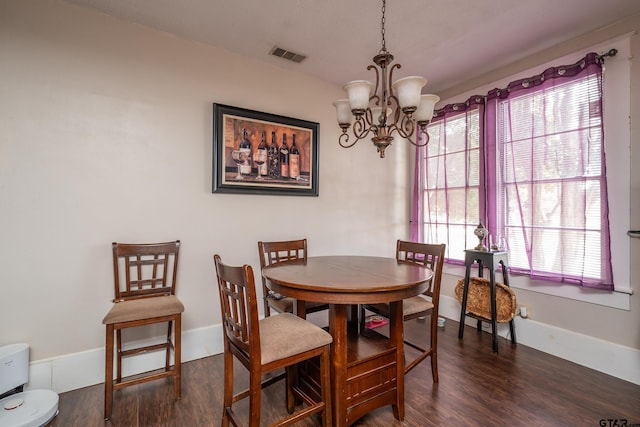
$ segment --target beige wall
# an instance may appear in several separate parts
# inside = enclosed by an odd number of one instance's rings
[[[339,148],[332,101],[343,96],[339,87],[221,50],[134,25],[55,0],[0,0],[0,277],[0,345],[23,341],[31,344],[32,361],[102,348],[105,334],[101,322],[113,298],[110,242],[159,241],[180,238],[183,242],[178,292],[186,307],[183,329],[193,330],[219,323],[218,301],[214,290],[213,253],[220,253],[226,262],[258,265],[256,241],[308,237],[311,255],[345,253],[392,255],[396,238],[406,238],[412,182],[411,153],[407,146],[396,141],[382,161],[367,140],[348,150]],[[316,198],[211,194],[212,106],[214,102],[320,122],[320,196]],[[524,291],[518,297],[535,308],[535,321],[640,350],[640,310],[637,293],[631,297],[631,311],[618,310]],[[441,94],[444,99],[640,26],[637,18],[542,54]],[[640,229],[640,170],[632,170],[631,227]],[[632,120],[632,162],[639,163],[640,124]],[[639,289],[640,263],[632,262],[632,288]],[[640,70],[632,68],[632,94],[640,91]],[[630,240],[632,261],[640,259],[640,239]],[[632,117],[640,114],[640,98],[632,98]],[[640,58],[640,41],[633,39],[632,56]],[[456,277],[448,279],[445,295],[451,297]]]
[[[183,240],[178,293],[186,307],[182,328],[191,330],[220,322],[211,257],[217,252],[229,263],[249,263],[258,268],[257,241],[308,237],[311,255],[342,253],[393,255],[396,238],[406,238],[410,184],[406,148],[398,143],[388,149],[385,161],[380,159],[368,140],[347,151],[338,146],[333,100],[343,96],[340,88],[300,74],[286,71],[224,51],[181,39],[54,0],[0,1],[0,345],[29,342],[32,361],[105,346],[102,319],[113,299],[111,242]],[[215,102],[319,122],[320,197],[307,197],[212,194],[212,106]]]
[[[640,281],[640,239],[625,238],[625,244],[630,245],[631,279],[630,284],[622,283],[623,287],[629,286],[636,292],[629,297],[630,310],[619,309],[518,289],[517,293],[518,303],[533,307],[533,319],[538,322],[600,339],[635,349],[640,349]],[[634,165],[640,164],[640,121],[633,119],[640,115],[640,72],[636,58],[640,58],[640,38],[636,35],[640,27],[640,15],[634,15],[622,21],[557,46],[493,72],[448,89],[439,95],[444,99],[455,99],[458,94],[465,94],[523,71],[612,39],[625,34],[634,33],[631,39],[631,137],[629,142],[623,141],[614,142],[620,149],[627,150],[630,144],[631,158],[631,193],[626,197],[630,197],[631,211],[631,229],[640,229],[640,168]],[[456,280],[448,280],[442,292],[452,297]],[[551,347],[556,337],[550,336]],[[613,204],[611,210],[619,208]],[[614,187],[610,192],[618,190]]]

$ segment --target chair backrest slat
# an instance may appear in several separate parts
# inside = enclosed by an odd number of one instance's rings
[[[307,258],[307,239],[297,239],[299,240],[266,242],[258,241],[258,247],[261,271],[266,267],[286,262],[306,262]],[[262,276],[262,287],[264,299],[264,304],[265,316],[270,316],[270,311],[269,302],[267,298],[269,291],[267,284],[267,280]]]
[[[219,255],[214,255],[214,261],[217,277],[223,326],[228,340],[239,349],[255,357],[255,360],[260,361],[260,341],[258,325],[258,314],[254,276],[251,266],[247,265],[235,267],[223,264]]]
[[[396,258],[399,262],[416,264],[430,268],[434,272],[430,281],[429,286],[423,293],[432,297],[438,297],[440,292],[440,285],[446,244],[432,244],[420,243],[398,240],[396,251]]]
[[[180,244],[179,240],[172,242],[145,244],[112,243],[113,252],[116,301],[145,297],[175,294],[177,275],[178,256]],[[124,276],[124,281],[119,280]],[[120,274],[123,270],[124,275]]]
[[[307,243],[306,239],[298,239],[300,240],[268,242],[258,242],[261,268],[279,263],[303,260],[307,260]]]

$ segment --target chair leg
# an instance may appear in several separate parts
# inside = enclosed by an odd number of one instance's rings
[[[120,383],[122,380],[122,338],[121,333],[122,333],[121,329],[117,329],[115,333],[116,333],[116,342],[117,340],[116,355],[117,361],[116,368],[117,372],[116,383]]]
[[[221,426],[224,427],[229,427],[229,414],[228,410],[230,410],[233,402],[233,384],[234,380],[233,357],[232,353],[226,348],[224,349],[224,386],[223,395],[223,416]],[[226,347],[226,341],[224,346]]]
[[[181,314],[178,314],[175,321],[174,338],[174,387],[175,399],[177,400],[181,399]]]
[[[430,338],[431,352],[431,363],[432,375],[434,383],[438,383],[439,379],[438,375],[437,360],[437,343],[438,327],[437,325],[438,317],[437,313],[431,313],[431,334]]]
[[[329,359],[330,357],[329,346],[326,346],[320,358],[321,393],[321,397],[325,405],[322,415],[322,423],[323,427],[330,427],[332,424],[332,411],[331,392],[330,369],[330,363]]]
[[[105,360],[105,389],[104,412],[104,419],[109,420],[111,416],[113,397],[113,379],[114,335],[114,327],[111,323],[106,326],[106,337]]]
[[[249,386],[250,391],[249,396],[250,401],[249,406],[249,427],[260,427],[261,402],[261,394],[262,390],[261,383],[261,374],[260,370],[254,370],[252,369],[250,373]]]
[[[421,354],[405,366],[405,374],[407,374],[420,363],[428,357],[431,357],[431,365],[432,375],[434,383],[439,382],[437,363],[437,332],[438,334],[437,320],[438,316],[432,312],[430,315],[430,329],[429,346],[425,349],[421,344],[420,346],[405,339],[404,343],[421,352]]]
[[[171,345],[172,342],[174,343],[174,350],[175,348],[175,344],[174,340],[171,339],[172,331],[173,321],[168,321],[168,330],[166,340],[165,362],[165,371],[169,371],[170,367],[170,363]]]
[[[264,303],[264,315],[265,317],[269,317],[271,313],[270,312],[270,307],[268,298],[266,296],[269,293],[265,293],[265,296],[263,299]],[[266,290],[265,292],[267,292]]]
[[[285,383],[287,399],[287,410],[289,414],[293,413],[295,408],[296,398],[293,390],[296,374],[295,369],[292,365],[285,368],[286,374],[286,378]]]
[[[433,352],[431,356],[431,365],[432,375],[434,383],[438,383],[439,382],[437,364],[437,353]]]

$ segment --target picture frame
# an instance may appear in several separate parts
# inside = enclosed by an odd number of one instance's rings
[[[213,103],[213,162],[212,193],[313,196],[318,196],[318,157],[319,123],[227,105]]]

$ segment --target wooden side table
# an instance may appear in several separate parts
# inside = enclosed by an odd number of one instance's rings
[[[498,352],[496,304],[496,291],[495,270],[499,264],[501,265],[504,284],[509,287],[507,266],[508,262],[508,255],[506,251],[489,251],[465,250],[465,273],[463,293],[458,337],[462,340],[464,331],[464,321],[466,316],[477,318],[477,328],[480,332],[482,320],[491,322],[492,329],[493,351]],[[485,267],[489,269],[491,314],[491,319],[487,319],[467,312],[467,302],[471,269],[474,263],[478,263],[478,276],[483,278],[483,270]],[[516,345],[516,339],[514,321],[513,319],[509,321],[510,334],[512,343]]]

